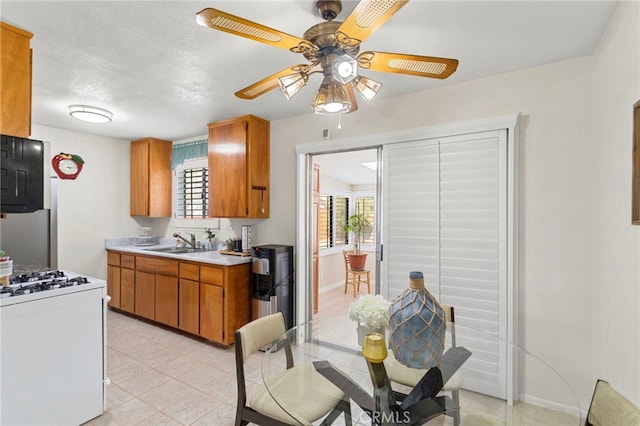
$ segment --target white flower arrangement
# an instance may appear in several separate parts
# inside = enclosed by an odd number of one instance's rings
[[[350,305],[348,313],[351,320],[356,321],[361,326],[368,327],[374,329],[385,328],[388,326],[390,315],[389,308],[392,303],[385,299],[380,295],[373,295],[369,294],[361,296],[354,302]]]

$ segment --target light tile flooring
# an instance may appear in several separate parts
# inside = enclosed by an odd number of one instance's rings
[[[107,389],[107,410],[103,415],[90,421],[86,425],[196,425],[225,426],[234,424],[236,399],[235,357],[233,347],[225,348],[207,343],[199,339],[119,313],[108,311],[107,352],[107,375],[112,382]],[[537,410],[535,418],[545,419],[540,424],[554,425],[579,424],[575,418],[521,403],[513,407],[505,407],[502,401],[495,400],[497,413],[510,412],[508,417],[514,420],[529,410]],[[354,300],[351,294],[345,295],[340,287],[324,297],[325,309],[320,308],[320,315],[334,315],[345,312],[349,304]],[[254,367],[247,366],[247,370],[256,372],[247,376],[248,394],[263,386],[260,374],[261,359],[259,355],[248,360]],[[461,391],[462,406],[487,405],[486,397],[469,392]],[[342,328],[347,334],[355,339],[355,327],[351,324]],[[529,424],[515,420],[513,425]],[[443,424],[450,424],[450,419],[446,419]],[[336,424],[343,423],[341,417]]]
[[[211,345],[200,340],[109,310],[107,322],[107,375],[111,382],[107,389],[107,410],[103,415],[89,422],[90,425],[234,425],[236,397],[235,361],[233,347],[227,349]],[[261,378],[248,378],[254,382]]]

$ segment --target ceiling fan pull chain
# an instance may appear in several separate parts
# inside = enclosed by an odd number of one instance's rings
[[[338,114],[338,122],[337,129],[341,129],[341,115],[343,114]]]

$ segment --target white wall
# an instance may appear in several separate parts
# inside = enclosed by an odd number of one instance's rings
[[[596,377],[616,376],[616,385],[638,403],[638,309],[638,230],[629,226],[630,138],[630,106],[638,97],[638,73],[637,4],[623,3],[613,25],[614,41],[604,41],[596,58],[584,57],[388,99],[378,99],[369,104],[362,103],[357,113],[342,117],[342,130],[336,130],[336,118],[307,115],[271,122],[271,159],[273,196],[272,217],[260,224],[262,236],[288,244],[295,243],[295,144],[320,142],[323,128],[331,128],[335,139],[474,119],[516,112],[521,113],[520,148],[520,249],[520,343],[560,372],[575,390],[583,409],[587,409]],[[607,62],[607,69],[620,67],[621,57],[636,58],[621,61],[628,67],[601,81],[602,90],[592,90],[592,61],[596,62],[596,74],[605,57],[614,59]],[[622,299],[631,294],[624,306],[629,319],[623,336],[614,337],[613,329],[620,326],[611,315],[618,310],[617,299]],[[544,398],[544,390],[540,384],[525,382],[522,391],[525,396]],[[612,299],[607,290],[613,285],[611,276],[624,292]],[[626,339],[627,355],[617,355],[617,339]],[[613,83],[613,89],[628,89],[626,100],[609,91]],[[603,115],[599,113],[614,103],[616,108]],[[627,366],[634,361],[635,367],[629,376]],[[594,317],[605,324],[594,326]],[[619,37],[625,37],[625,43],[617,44]],[[620,141],[604,135],[621,136]],[[592,138],[594,131],[604,136]],[[594,175],[603,177],[595,183]],[[614,84],[612,79],[623,78]],[[592,139],[597,148],[592,150]]]
[[[520,333],[523,346],[546,360],[566,378],[577,393],[583,409],[587,408],[596,376],[606,378],[640,406],[639,344],[640,228],[630,226],[631,105],[640,98],[638,46],[639,3],[623,1],[595,55],[387,99],[377,99],[368,105],[362,102],[357,113],[342,117],[342,130],[336,130],[337,118],[307,114],[271,123],[271,218],[253,223],[260,243],[295,244],[296,144],[322,141],[322,129],[331,128],[334,139],[468,120],[516,112],[521,113],[520,154]],[[135,235],[139,224],[129,216],[129,142],[33,125],[33,138],[52,141],[52,153],[67,152],[81,155],[87,163],[79,179],[59,184],[59,264],[63,268],[102,277],[106,276],[105,236]],[[524,394],[544,397],[544,390],[525,385]]]
[[[33,124],[31,138],[51,142],[51,156],[61,152],[80,155],[85,162],[82,172],[75,180],[58,180],[58,268],[72,271],[101,278],[106,278],[106,254],[104,246],[104,238],[132,235],[137,235],[139,225],[129,215],[129,195],[130,157],[129,142],[115,139],[74,132]]]
[[[533,68],[390,99],[380,100],[361,106],[357,113],[343,117],[339,138],[461,121],[517,112],[522,114],[520,141],[520,264],[520,326],[521,344],[548,361],[562,373],[579,392],[582,401],[587,401],[591,390],[591,339],[588,330],[591,319],[588,308],[591,299],[588,291],[590,258],[588,252],[590,219],[584,212],[590,210],[590,189],[583,183],[590,180],[590,153],[587,148],[590,137],[590,57]],[[320,140],[321,129],[330,125],[324,117],[301,116],[272,123],[272,170],[284,171],[282,179],[274,176],[274,192],[287,191],[290,197],[294,197],[293,152],[295,144]],[[264,222],[294,223],[295,212],[291,209]],[[295,236],[291,233],[280,237],[292,244]],[[562,322],[557,319],[557,312],[565,312]],[[579,357],[565,356],[577,351]]]
[[[34,124],[30,138],[51,142],[51,156],[61,152],[80,155],[85,162],[82,172],[75,180],[58,180],[58,268],[106,279],[106,253],[104,245],[105,238],[139,236],[139,226],[149,226],[153,228],[153,234],[162,237],[169,237],[185,223],[169,218],[130,217],[130,141],[98,136]],[[232,237],[240,237],[241,225],[254,223],[259,221],[248,221],[220,219],[220,231],[216,232],[220,242]],[[184,231],[195,233],[199,241],[205,241],[204,228],[213,226],[219,221],[190,221],[189,225],[197,228]],[[259,240],[259,229],[252,232],[253,243],[267,243]]]
[[[590,309],[592,316],[592,379],[603,378],[640,407],[640,227],[631,225],[631,191],[632,105],[640,99],[640,2],[622,2],[615,14],[593,57],[592,83],[593,87],[591,153],[593,158],[590,185],[592,189],[592,207],[590,211],[592,222],[589,232],[592,236],[591,301],[585,308]]]

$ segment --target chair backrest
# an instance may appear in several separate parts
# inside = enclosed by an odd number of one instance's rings
[[[446,324],[446,328],[450,337],[450,342],[451,347],[456,347],[455,324],[455,311],[453,306],[444,304],[441,304],[445,314]]]
[[[282,312],[276,312],[276,313],[254,320],[237,330],[235,336],[241,345],[236,346],[236,351],[242,350],[242,362],[246,361],[249,356],[275,340],[286,332],[284,316]]]
[[[349,268],[349,263],[348,254],[352,253],[351,252],[351,251],[346,250],[342,250],[343,254],[345,269],[345,271],[349,271],[350,267]]]
[[[606,381],[599,379],[596,384],[587,416],[585,426],[607,426],[630,425],[640,425],[640,409],[620,394]]]

